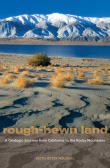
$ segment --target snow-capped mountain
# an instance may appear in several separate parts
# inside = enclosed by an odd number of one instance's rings
[[[74,15],[55,13],[47,15],[45,15],[33,14],[35,15],[23,15],[12,17],[0,20],[0,38],[32,38],[41,39],[70,40],[88,40],[86,41],[92,40],[96,40],[108,38],[110,37],[110,18],[101,18],[83,17]]]

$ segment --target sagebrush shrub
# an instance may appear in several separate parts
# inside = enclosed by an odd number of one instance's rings
[[[16,87],[21,88],[26,88],[30,87],[34,85],[34,81],[33,81],[29,79],[24,76],[19,76],[15,81],[15,83]]]
[[[36,54],[27,60],[27,63],[32,66],[47,66],[51,64],[50,62],[50,58],[45,54],[39,53],[41,54]]]

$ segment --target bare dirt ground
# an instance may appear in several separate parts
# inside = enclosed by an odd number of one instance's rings
[[[21,44],[25,45],[23,44],[29,45],[27,44],[31,45],[35,44],[33,45],[42,45],[40,44],[47,45],[110,45],[110,42],[108,41],[103,41],[105,42],[101,41],[102,40],[95,42],[97,41],[86,41],[88,42],[84,41],[72,41],[66,40],[62,41],[58,40],[60,41],[55,40],[57,41],[53,40],[52,42],[52,40],[48,40],[28,39],[19,38],[17,39],[0,39],[0,44],[10,44],[8,45],[13,44],[13,45],[15,44],[19,44],[23,45]]]
[[[43,78],[35,79],[31,78],[36,82],[34,86],[27,88],[17,88],[13,82],[6,84],[0,85],[0,131],[8,127],[27,128],[31,126],[40,127],[44,125],[47,127],[76,127],[78,128],[83,125],[90,128],[96,127],[100,128],[106,126],[110,129],[110,59],[85,59],[77,58],[55,57],[51,57],[52,66],[47,68],[32,68],[28,67],[26,61],[31,55],[24,55],[6,54],[0,53],[0,64],[1,68],[0,75],[1,80],[4,73],[14,73],[17,77],[24,71],[28,71],[37,75],[45,74]],[[42,168],[46,167],[51,168],[51,167],[60,168],[60,167],[67,168],[110,168],[110,139],[109,135],[86,135],[88,136],[77,135],[76,138],[85,139],[89,138],[96,139],[104,139],[107,141],[104,143],[95,143],[97,142],[89,143],[43,143],[45,144],[39,143],[40,144],[32,143],[5,143],[4,140],[5,137],[1,135],[0,150],[0,167],[5,168],[36,168],[34,167]],[[51,86],[50,79],[52,75],[56,71],[65,71],[62,73],[71,72],[75,77],[74,81],[66,81],[64,88],[54,88]],[[65,160],[59,160],[55,161],[49,160],[43,161],[34,159],[38,156],[71,156],[75,159],[69,161]],[[95,84],[89,84],[87,81],[94,78],[94,75],[99,77],[105,82],[101,85]],[[63,138],[67,135],[57,135],[54,137],[51,135],[46,135],[42,137],[44,138]],[[21,66],[25,68],[22,68],[17,72],[12,71],[12,66],[17,67]],[[83,77],[79,78],[77,73],[83,71]]]

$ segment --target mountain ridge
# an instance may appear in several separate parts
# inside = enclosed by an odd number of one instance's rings
[[[110,37],[110,18],[108,17],[99,18],[95,17],[85,17],[74,15],[65,14],[57,13],[51,13],[53,14],[44,15],[40,14],[26,15],[28,14],[10,17],[3,19],[0,20],[0,39],[19,38],[37,39],[48,40],[61,40],[82,41],[95,41],[109,39]]]

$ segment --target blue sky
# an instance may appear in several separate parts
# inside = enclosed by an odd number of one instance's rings
[[[1,0],[0,5],[0,18],[6,18],[4,17],[14,16],[22,14],[48,14],[56,12],[63,13],[73,14],[82,16],[105,17],[110,17],[110,0]]]

